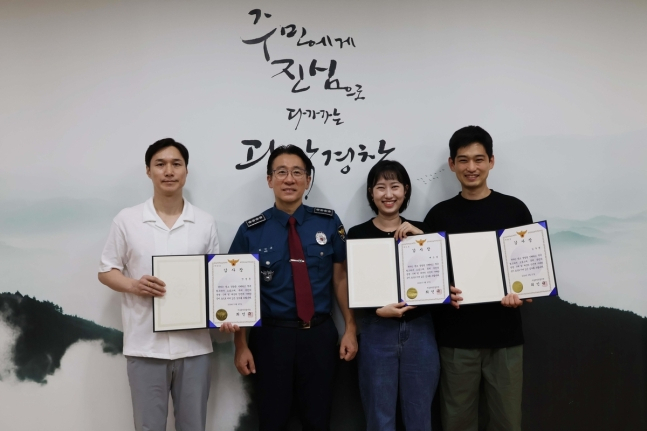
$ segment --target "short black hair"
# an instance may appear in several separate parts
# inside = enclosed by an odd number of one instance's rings
[[[151,160],[156,153],[165,148],[172,146],[178,149],[184,160],[186,166],[188,166],[189,160],[189,153],[186,147],[182,144],[178,142],[171,138],[165,138],[160,140],[159,140],[149,146],[145,154],[145,162],[147,167],[150,167]]]
[[[456,131],[449,140],[450,158],[454,161],[459,149],[463,148],[475,143],[480,143],[484,148],[490,160],[493,155],[493,143],[491,135],[484,129],[478,126],[471,125],[462,128]]]
[[[307,156],[303,150],[299,147],[294,145],[284,145],[276,148],[272,151],[268,159],[267,168],[267,175],[273,175],[273,162],[279,155],[286,154],[295,155],[301,158],[305,166],[307,176],[311,176],[313,168],[312,162]]]
[[[405,195],[404,200],[399,209],[399,214],[406,210],[412,193],[412,190],[410,178],[406,170],[402,164],[397,161],[391,160],[381,160],[372,167],[368,174],[366,194],[369,205],[375,214],[378,214],[378,209],[373,200],[372,194],[372,190],[376,183],[382,178],[389,180],[394,179],[405,185]]]

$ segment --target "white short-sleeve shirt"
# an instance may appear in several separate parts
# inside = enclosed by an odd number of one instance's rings
[[[212,216],[193,206],[185,199],[182,213],[171,230],[167,227],[155,211],[152,198],[142,204],[124,209],[114,218],[109,235],[101,256],[99,272],[107,272],[114,268],[120,270],[125,276],[135,279],[152,274],[152,255],[161,255],[217,254],[219,250],[216,224]],[[143,297],[128,293],[122,293],[122,317],[124,333],[123,355],[169,359],[175,359],[211,353],[213,349],[208,329],[153,333],[153,314],[151,297]]]

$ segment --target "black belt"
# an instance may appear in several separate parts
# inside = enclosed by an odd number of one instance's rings
[[[325,322],[331,317],[330,314],[320,314],[315,316],[308,322],[300,320],[286,320],[271,318],[262,318],[262,326],[270,326],[290,328],[299,329],[307,329],[315,327]]]

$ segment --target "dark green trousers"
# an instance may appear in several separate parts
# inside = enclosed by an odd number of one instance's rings
[[[508,348],[490,349],[465,349],[440,347],[441,369],[440,385],[441,389],[441,419],[444,431],[476,431],[483,429],[490,431],[521,431],[521,407],[523,372],[523,345]],[[481,412],[481,418],[479,418],[479,404]]]

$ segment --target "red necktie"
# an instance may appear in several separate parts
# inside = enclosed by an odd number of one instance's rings
[[[301,241],[295,227],[296,219],[291,216],[288,221],[289,225],[288,240],[290,255],[290,261],[292,268],[296,302],[297,314],[300,319],[305,322],[309,322],[314,315],[314,305],[311,286],[302,246]]]

